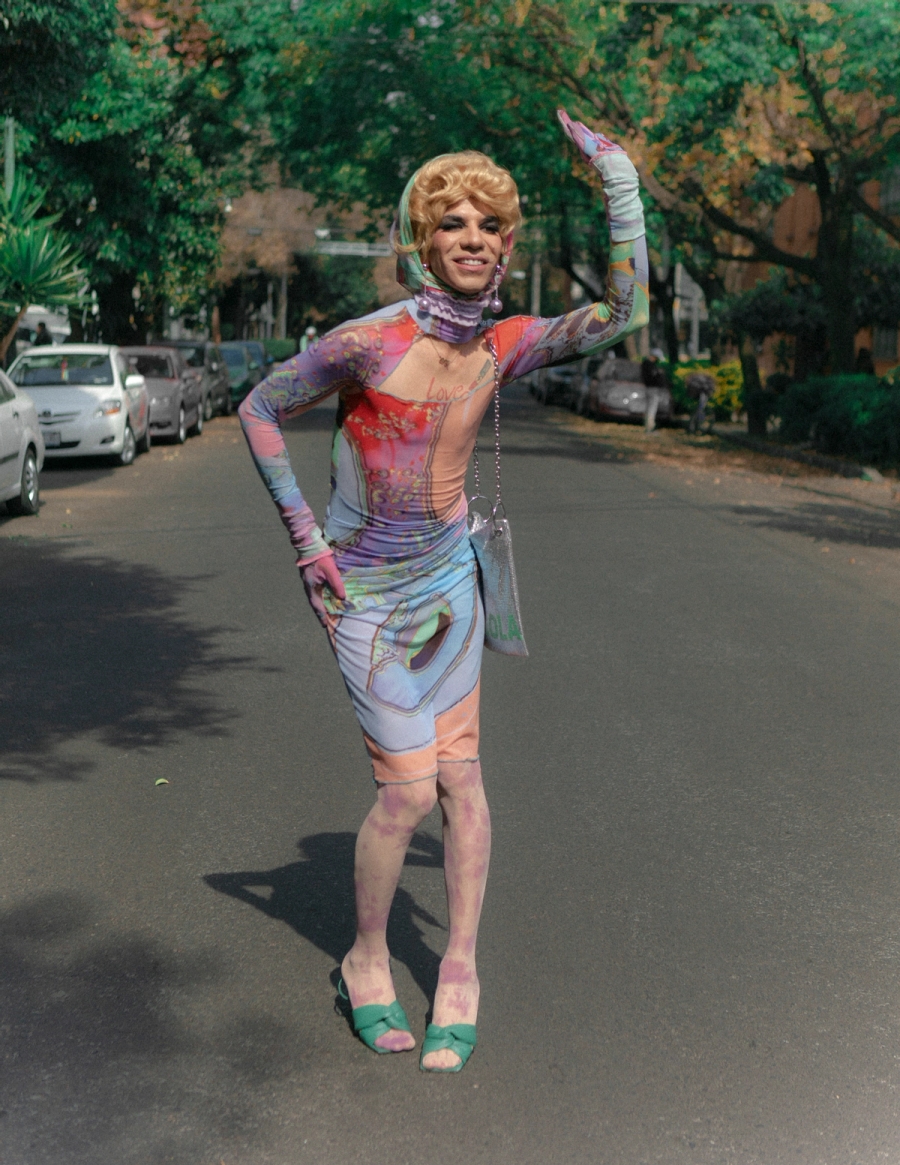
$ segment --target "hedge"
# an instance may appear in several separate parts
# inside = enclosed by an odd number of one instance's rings
[[[900,463],[900,386],[896,387],[888,380],[866,375],[840,375],[814,378],[788,388],[779,401],[778,412],[781,420],[778,438],[788,443],[809,443],[821,453],[846,456],[868,463],[890,465]]]
[[[666,366],[672,383],[672,394],[678,413],[693,413],[698,403],[686,393],[685,383],[691,373],[699,371],[713,376],[718,385],[710,403],[714,406],[716,419],[722,421],[730,420],[733,413],[741,413],[743,409],[743,382],[740,361],[733,361],[715,366],[708,361],[694,361]]]

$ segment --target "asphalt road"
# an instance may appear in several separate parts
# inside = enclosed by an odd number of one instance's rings
[[[900,1162],[900,867],[897,686],[899,518],[889,508],[823,501],[813,490],[790,506],[779,484],[691,477],[553,427],[549,415],[515,393],[504,411],[504,492],[513,525],[530,660],[485,659],[482,755],[495,826],[494,860],[480,942],[482,991],[478,1051],[462,1075],[423,1076],[413,1056],[374,1057],[334,1009],[334,969],[352,939],[352,840],[373,796],[362,743],[328,646],[303,598],[285,533],[251,465],[235,420],[219,419],[183,448],[157,447],[130,469],[48,468],[41,516],[0,524],[0,738],[1,1165],[410,1165],[425,1161],[451,1165],[844,1165]],[[439,825],[430,817],[411,849],[390,927],[398,992],[421,1038],[445,932]],[[303,484],[320,512],[325,498],[331,416],[323,407],[292,427],[289,442]]]

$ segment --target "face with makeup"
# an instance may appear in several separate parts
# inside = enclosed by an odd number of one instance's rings
[[[427,260],[434,274],[444,282],[463,294],[472,295],[484,290],[489,283],[502,253],[503,243],[498,218],[483,202],[467,199],[448,208],[434,233]]]

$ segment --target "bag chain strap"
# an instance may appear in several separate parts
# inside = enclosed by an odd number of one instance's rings
[[[496,498],[494,510],[501,509],[505,512],[502,500],[501,489],[500,462],[500,381],[501,377],[499,363],[492,339],[485,337],[491,355],[494,367],[494,414]],[[480,484],[477,436],[473,450],[473,472],[475,491],[475,496],[485,496],[480,494]]]

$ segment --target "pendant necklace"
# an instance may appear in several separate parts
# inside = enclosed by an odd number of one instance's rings
[[[428,333],[428,338],[431,342],[436,356],[440,364],[445,370],[449,371],[452,365],[456,363],[461,358],[461,354],[458,350],[452,356],[446,357],[441,355],[434,338]]]

